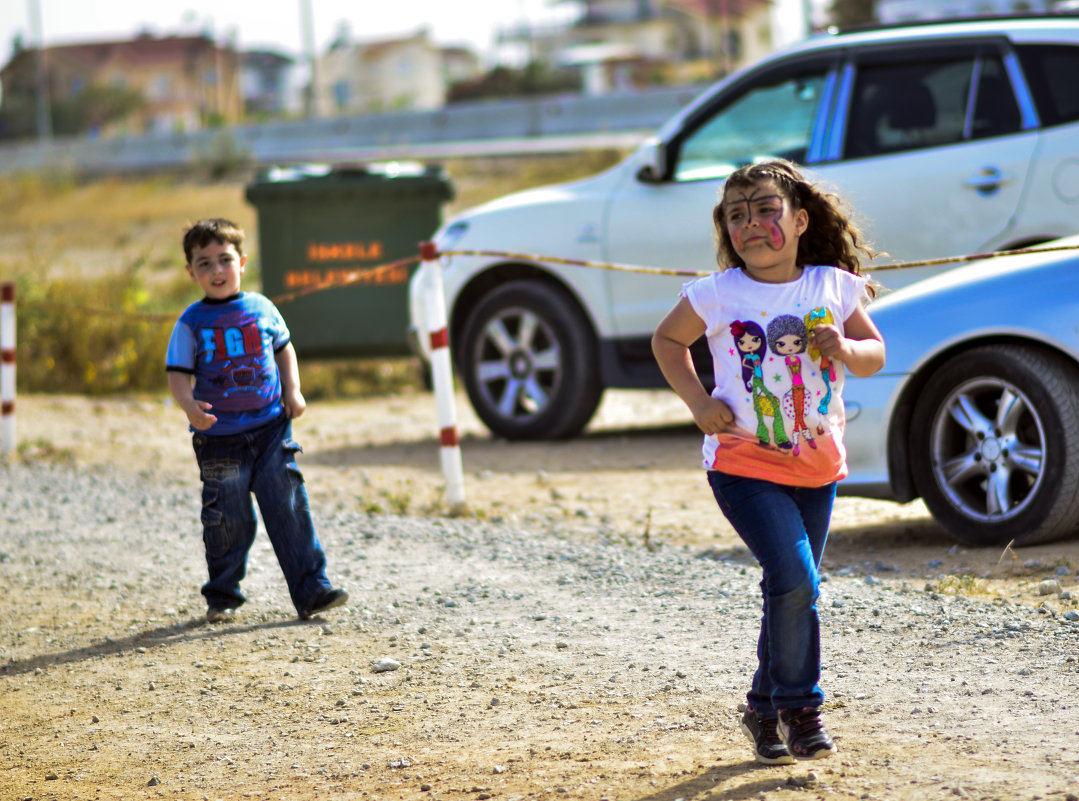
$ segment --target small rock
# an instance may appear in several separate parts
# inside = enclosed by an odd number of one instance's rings
[[[394,659],[389,657],[382,657],[372,663],[372,671],[378,673],[396,671],[401,667],[401,663]]]
[[[1079,613],[1073,610],[1069,610],[1063,614],[1064,618],[1069,621],[1079,621]]]
[[[161,783],[157,776],[152,776],[147,783],[147,786],[152,787],[157,786]]]
[[[1043,596],[1061,593],[1061,587],[1058,581],[1054,579],[1047,579],[1040,582],[1037,587],[1037,594]]]

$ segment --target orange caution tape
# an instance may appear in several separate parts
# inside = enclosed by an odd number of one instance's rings
[[[449,250],[438,252],[427,243],[421,243],[421,256],[417,255],[369,268],[349,272],[344,276],[271,298],[275,304],[283,304],[301,297],[336,287],[349,285],[369,280],[371,276],[396,270],[423,260],[433,260],[441,257],[464,256],[490,257],[630,272],[645,274],[695,277],[707,275],[714,271],[695,271],[648,267],[493,250]],[[935,266],[1026,254],[1046,253],[1073,250],[1079,250],[1079,245],[1028,248],[871,266],[869,272],[928,266]],[[157,322],[175,322],[175,315],[171,313],[125,312],[44,301],[28,301],[28,305],[69,309],[80,313],[140,319]]]

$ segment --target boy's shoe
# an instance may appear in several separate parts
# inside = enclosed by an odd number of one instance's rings
[[[793,764],[796,760],[778,735],[776,718],[759,718],[753,710],[747,709],[741,721],[742,730],[754,745],[754,749],[756,761],[762,764],[774,765],[781,764]]]
[[[335,608],[344,604],[348,601],[349,597],[348,592],[340,588],[335,588],[324,592],[310,609],[299,614],[300,619],[305,620],[322,612]]]
[[[206,620],[208,623],[227,622],[232,622],[236,620],[238,616],[238,611],[234,608],[228,608],[208,607],[206,614]]]
[[[780,737],[795,758],[804,760],[824,758],[836,752],[836,746],[821,720],[819,707],[807,707],[802,709],[780,710],[779,714],[778,731]]]

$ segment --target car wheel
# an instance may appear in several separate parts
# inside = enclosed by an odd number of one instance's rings
[[[980,546],[1039,543],[1074,534],[1079,515],[1079,371],[1060,357],[1032,348],[1003,345],[982,347],[952,358],[931,376],[917,401],[911,433],[911,464],[917,489],[936,520],[963,544]]]
[[[602,394],[594,338],[589,325],[568,296],[558,288],[533,281],[516,281],[499,287],[481,300],[466,321],[458,357],[469,398],[478,416],[495,435],[508,439],[543,439],[572,437],[581,431],[594,414]]]

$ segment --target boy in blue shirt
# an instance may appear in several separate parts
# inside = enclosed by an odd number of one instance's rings
[[[247,555],[256,535],[256,519],[250,493],[254,493],[298,616],[304,619],[346,603],[347,591],[332,587],[325,573],[326,559],[313,525],[305,486],[294,455],[301,450],[291,437],[291,420],[302,415],[307,405],[301,393],[297,359],[286,324],[274,304],[260,294],[240,291],[246,261],[243,229],[228,220],[213,217],[194,224],[182,238],[188,272],[206,296],[186,309],[173,329],[166,360],[170,392],[189,420],[203,487],[201,519],[210,580],[201,588],[208,605],[208,622],[230,621],[245,598],[238,587],[246,572]]]

